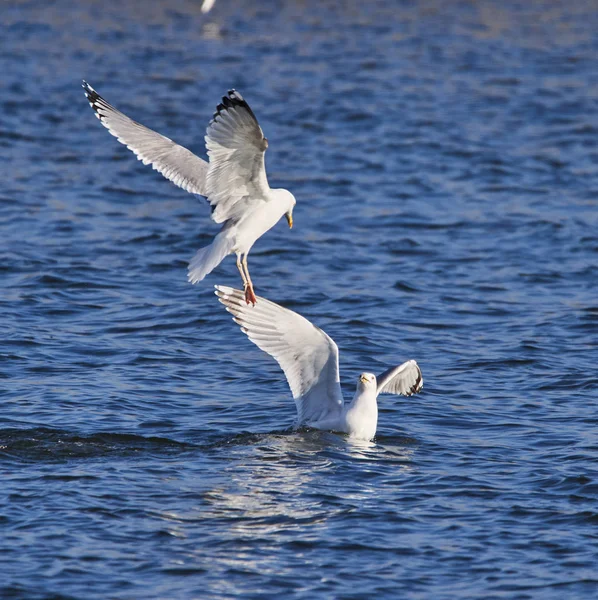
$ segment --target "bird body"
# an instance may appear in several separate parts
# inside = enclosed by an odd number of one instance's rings
[[[369,373],[363,373],[358,380],[356,391],[352,401],[347,407],[341,421],[345,425],[344,431],[352,437],[369,440],[374,437],[377,429],[378,413],[376,385],[376,379],[374,375]]]
[[[242,259],[247,256],[255,241],[275,225],[283,215],[291,211],[294,204],[286,194],[277,194],[287,190],[270,190],[269,198],[258,203],[254,209],[241,217],[238,221],[231,220],[226,222],[219,233],[211,244],[198,250],[189,265],[189,282],[195,283],[205,278],[227,256],[233,253],[237,255],[237,263],[241,264]],[[239,269],[244,276],[241,265]]]
[[[394,393],[409,396],[420,391],[424,385],[421,370],[414,360],[392,367],[377,377],[370,373],[362,373],[359,378],[354,397],[350,403],[345,404],[342,397],[339,375],[338,347],[327,334],[300,315],[263,298],[259,298],[259,302],[252,306],[245,304],[242,291],[224,286],[216,286],[216,295],[251,341],[274,358],[284,371],[296,404],[297,412],[296,426],[307,426],[319,429],[343,432],[356,439],[371,440],[376,435],[378,416],[377,398],[380,393]]]
[[[255,208],[242,217],[238,222],[231,225],[230,230],[234,232],[234,237],[235,243],[232,251],[239,254],[246,254],[249,252],[256,240],[273,227],[286,214],[291,212],[295,203],[292,195],[285,190],[269,190],[268,197],[262,201],[256,204]]]
[[[304,425],[317,429],[343,432],[356,439],[369,440],[374,439],[377,429],[378,416],[377,395],[374,390],[368,389],[359,383],[352,401],[342,407],[338,414],[316,421],[308,421]]]

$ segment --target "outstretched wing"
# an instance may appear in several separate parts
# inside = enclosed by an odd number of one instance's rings
[[[298,314],[260,297],[255,305],[246,305],[243,292],[229,287],[215,285],[218,298],[251,341],[277,361],[284,372],[296,403],[298,415],[297,425],[334,417],[341,414],[343,402],[339,380],[338,349],[334,341],[323,331]]]
[[[83,81],[83,87],[87,98],[96,115],[109,132],[128,148],[145,164],[151,164],[154,169],[178,186],[191,193],[207,196],[205,184],[208,169],[208,163],[185,148],[177,144],[168,138],[134,121],[116,109],[100,96],[87,82]]]
[[[255,202],[267,201],[269,189],[265,170],[264,155],[268,144],[253,112],[241,95],[234,90],[230,90],[217,107],[215,114],[207,129],[205,139],[209,160],[209,168],[206,181],[206,190],[209,202],[213,207],[212,219],[219,223],[231,218],[238,218],[253,207]]]
[[[409,396],[419,392],[423,386],[423,379],[421,371],[415,360],[410,360],[400,365],[390,368],[377,377],[377,394],[383,393],[398,394]]]

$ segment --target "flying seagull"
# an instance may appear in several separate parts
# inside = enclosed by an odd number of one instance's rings
[[[232,90],[223,98],[207,128],[205,139],[209,163],[166,137],[134,121],[108,103],[84,80],[83,86],[87,99],[101,123],[145,164],[149,164],[176,185],[191,193],[205,196],[212,207],[212,219],[217,223],[223,223],[222,228],[210,245],[198,250],[189,265],[188,278],[191,283],[199,282],[214,269],[229,254],[236,254],[237,266],[243,280],[246,304],[257,302],[248,269],[247,256],[255,241],[275,225],[284,214],[291,228],[293,223],[292,214],[296,201],[293,195],[285,189],[270,189],[266,176],[264,156],[268,143],[252,110],[239,92]]]
[[[358,380],[355,395],[350,403],[344,404],[339,379],[339,355],[337,345],[326,333],[298,314],[260,297],[256,305],[250,306],[245,303],[243,293],[239,290],[223,286],[215,286],[217,297],[251,341],[277,361],[284,372],[296,404],[297,412],[296,427],[303,425],[319,429],[343,432],[354,438],[368,440],[373,439],[376,433],[378,416],[377,397],[381,392],[410,396],[420,391],[423,386],[422,372],[416,362],[411,360],[390,368],[377,377],[371,373],[362,373]]]

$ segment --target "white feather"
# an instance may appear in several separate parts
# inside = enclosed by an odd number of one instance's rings
[[[208,170],[208,163],[182,146],[178,145],[170,139],[142,125],[131,119],[111,105],[94,90],[87,82],[83,82],[83,87],[87,98],[97,117],[107,130],[129,149],[145,164],[149,164],[176,185],[191,193],[202,195],[206,195],[205,182]]]

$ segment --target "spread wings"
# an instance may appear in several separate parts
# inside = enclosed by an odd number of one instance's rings
[[[205,136],[206,147],[210,159],[206,182],[206,193],[213,210],[212,219],[219,223],[231,218],[237,218],[250,209],[254,203],[268,200],[269,187],[265,170],[264,155],[268,144],[253,112],[240,93],[231,89],[218,106]]]
[[[284,372],[296,404],[298,416],[297,425],[307,422],[317,421],[338,416],[342,413],[343,402],[339,379],[338,348],[333,340],[323,331],[298,314],[260,297],[255,305],[246,305],[243,292],[229,287],[216,286],[216,294],[220,301],[233,316],[235,321],[254,344],[274,358],[279,364]]]
[[[134,121],[116,109],[100,96],[85,80],[83,86],[87,98],[97,117],[110,133],[131,150],[143,164],[149,164],[176,185],[191,193],[206,196],[206,178],[208,171],[208,163],[185,148],[177,144],[168,138]]]
[[[377,377],[377,394],[383,393],[398,394],[409,396],[419,392],[423,386],[423,379],[421,371],[415,360],[410,360],[400,365],[392,367]]]

